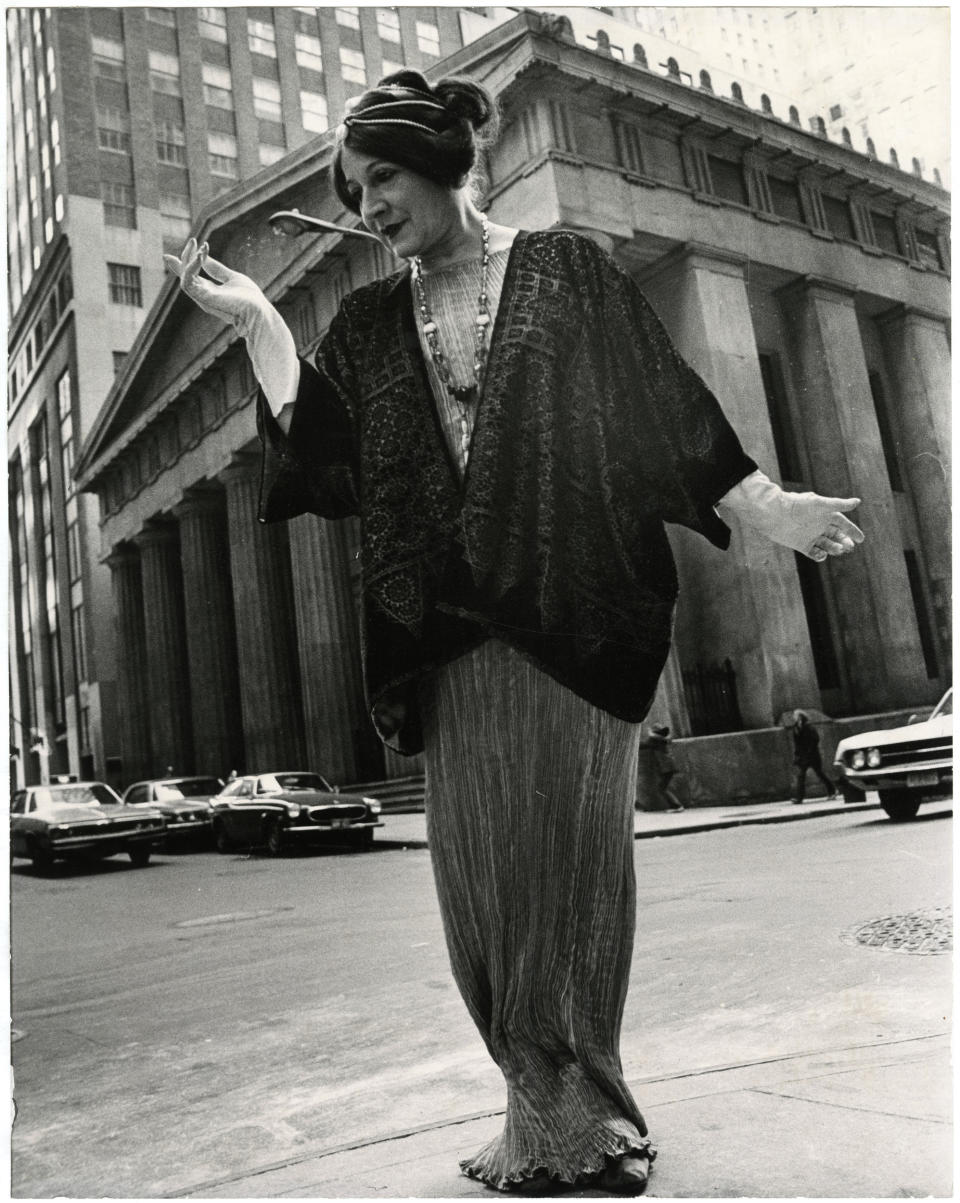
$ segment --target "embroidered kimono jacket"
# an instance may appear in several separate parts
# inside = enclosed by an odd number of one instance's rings
[[[504,640],[582,698],[626,721],[640,722],[648,711],[669,649],[678,579],[663,522],[684,524],[725,549],[730,533],[712,506],[755,467],[705,384],[679,355],[634,281],[588,238],[566,231],[518,234],[509,255],[465,476],[461,481],[443,438],[415,325],[408,270],[359,289],[345,299],[311,365],[304,362],[289,435],[284,436],[261,396],[258,417],[264,447],[260,521],[271,522],[310,512],[332,519],[359,514],[362,530],[364,672],[374,722],[389,745],[408,755],[422,750],[416,686],[420,677],[492,636]],[[399,702],[403,717],[396,730],[383,715]]]

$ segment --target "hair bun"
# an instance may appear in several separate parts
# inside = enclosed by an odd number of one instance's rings
[[[465,119],[476,132],[485,128],[493,122],[496,115],[496,108],[491,94],[481,85],[467,78],[450,77],[439,80],[432,92],[452,115]]]
[[[377,83],[377,89],[387,86],[405,88],[433,96],[433,90],[428,82],[420,72],[410,69],[403,69],[384,77]]]

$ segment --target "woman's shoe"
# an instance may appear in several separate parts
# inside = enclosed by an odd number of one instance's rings
[[[641,1194],[649,1181],[650,1159],[647,1155],[628,1154],[610,1162],[604,1171],[599,1176],[598,1183],[601,1188],[620,1194]]]

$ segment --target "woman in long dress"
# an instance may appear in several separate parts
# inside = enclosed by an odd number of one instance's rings
[[[729,512],[815,560],[850,552],[863,535],[845,515],[859,501],[782,492],[745,454],[714,396],[682,360],[634,283],[592,240],[568,231],[522,232],[490,222],[473,201],[472,176],[479,145],[496,127],[492,98],[471,80],[449,79],[432,86],[418,72],[399,71],[354,101],[337,135],[333,179],[339,197],[403,263],[400,272],[355,291],[343,302],[311,364],[297,358],[291,334],[257,286],[189,241],[181,257],[166,257],[186,293],[244,336],[262,389],[258,417],[265,450],[261,520],[282,520],[307,511],[332,519],[359,514],[362,522],[364,669],[372,720],[384,741],[402,753],[424,752],[429,843],[452,970],[464,1000],[508,1087],[505,1130],[461,1169],[495,1188],[537,1195],[579,1183],[635,1194],[644,1188],[655,1153],[644,1120],[621,1074],[619,1040],[636,920],[632,827],[639,733],[667,655],[677,583],[663,522],[682,522],[724,548]]]

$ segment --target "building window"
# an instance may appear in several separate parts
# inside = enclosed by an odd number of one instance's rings
[[[877,371],[869,371],[868,378],[883,452],[891,488],[895,492],[904,492],[904,485],[900,465],[897,445],[890,419],[890,413],[882,378]]]
[[[112,303],[129,306],[142,307],[141,275],[139,267],[123,264],[107,263],[109,282],[109,296]]]
[[[157,24],[176,28],[176,16],[174,10],[170,8],[150,7],[144,9],[147,20]]]
[[[803,223],[803,217],[798,188],[794,182],[780,179],[774,176],[768,176],[767,181],[774,213],[782,218],[799,223]]]
[[[875,245],[886,252],[895,255],[900,255],[901,253],[895,222],[891,216],[871,211],[871,219],[874,232]]]
[[[366,84],[366,73],[364,56],[362,52],[343,47],[339,51],[343,80],[362,84]]]
[[[160,207],[162,234],[164,247],[178,253],[189,236],[192,223],[190,196],[184,194],[160,193]]]
[[[213,107],[229,110],[233,110],[232,79],[229,68],[220,67],[209,63],[202,63],[203,90],[205,103]]]
[[[295,37],[295,48],[296,60],[299,66],[321,73],[323,69],[321,43],[319,37],[306,33],[296,32]]]
[[[273,58],[277,57],[275,26],[272,23],[248,18],[247,23],[249,48],[251,52]]]
[[[276,162],[286,154],[286,148],[282,146],[264,144],[260,144],[258,148],[258,155],[261,166],[269,166]]]
[[[905,550],[904,555],[909,584],[921,647],[928,679],[936,679],[939,675],[939,664],[933,630],[924,598],[919,565],[915,552],[911,550]]]
[[[827,195],[822,195],[821,200],[828,230],[836,237],[852,241],[855,240],[855,233],[848,201]]]
[[[385,77],[392,75],[403,69],[404,64],[383,58],[382,63],[382,76]]]
[[[322,94],[300,90],[300,101],[303,126],[305,130],[320,133],[328,129],[328,111],[326,98]]]
[[[383,41],[391,41],[399,44],[401,40],[399,16],[398,11],[394,8],[378,8],[377,13],[377,29],[379,38]]]
[[[180,63],[177,55],[150,50],[149,55],[150,83],[153,91],[179,97],[181,93],[180,80]]]
[[[181,166],[186,164],[185,139],[185,130],[183,126],[173,122],[161,122],[156,133],[156,150],[158,161],[165,164]]]
[[[281,98],[280,85],[274,81],[254,76],[252,81],[254,110],[257,116],[262,119],[279,122],[282,118]]]
[[[63,220],[64,214],[64,202],[62,194],[57,194],[55,201],[55,217],[58,222]]]
[[[102,79],[123,81],[125,77],[125,51],[123,43],[109,38],[93,36],[91,42],[94,75]]]
[[[127,155],[131,154],[130,118],[129,113],[119,109],[97,105],[97,116],[98,145],[100,149],[107,150]]]
[[[112,354],[113,368],[115,377],[119,374],[122,369],[128,353],[125,351],[113,351]]]
[[[748,197],[742,171],[740,164],[712,155],[707,155],[713,194],[725,200],[742,205],[748,205]]]
[[[344,6],[335,8],[337,23],[344,27],[359,30],[360,27],[358,6]]]
[[[439,28],[432,23],[416,21],[416,35],[419,48],[423,54],[439,57],[440,52]]]
[[[915,232],[915,238],[919,260],[926,267],[935,270],[944,270],[938,239],[935,234],[918,228]]]
[[[238,154],[236,137],[228,134],[209,132],[208,137],[208,149],[209,167],[211,174],[232,179],[238,178],[238,166],[237,162]]]
[[[227,43],[226,14],[226,7],[201,7],[198,11],[198,28],[201,37],[223,44]]]
[[[81,602],[73,607],[71,614],[71,618],[76,670],[78,681],[86,681],[88,677],[86,641],[84,628],[83,605]],[[86,741],[86,746],[89,746],[89,730],[85,733]],[[82,713],[88,713],[85,709]]]
[[[133,185],[105,181],[100,184],[104,208],[104,220],[106,225],[131,229],[137,229],[136,203]]]

